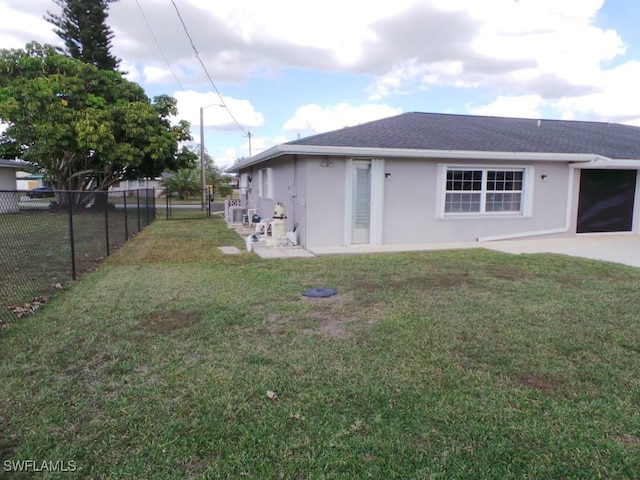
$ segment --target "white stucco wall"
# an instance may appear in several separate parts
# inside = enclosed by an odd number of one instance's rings
[[[18,200],[18,193],[0,192],[0,213],[11,213],[19,211]],[[0,165],[0,190],[16,190],[17,188],[15,173],[16,169],[12,167],[4,167]]]
[[[536,233],[557,236],[575,235],[580,173],[579,168],[571,169],[567,162],[477,161],[432,160],[408,158],[385,158],[384,163],[382,222],[382,243],[386,245],[424,243],[470,242],[485,237],[526,235]],[[276,202],[283,202],[287,216],[286,227],[289,232],[296,222],[299,242],[306,247],[344,246],[345,242],[346,206],[347,159],[343,157],[287,155],[241,171],[252,176],[252,180],[247,189],[247,206],[257,209],[262,218],[271,218]],[[450,216],[438,211],[438,198],[444,187],[444,178],[438,176],[439,164],[442,171],[443,166],[470,168],[525,168],[530,179],[529,186],[530,215],[505,214]],[[259,168],[271,168],[273,177],[272,198],[258,198]],[[636,205],[634,232],[640,229],[640,198]]]
[[[565,225],[570,171],[567,164],[547,162],[543,163],[499,162],[473,163],[479,167],[490,165],[500,167],[534,167],[529,173],[533,176],[532,215],[528,217],[517,215],[482,215],[448,216],[441,218],[437,210],[437,195],[441,194],[442,185],[438,185],[437,170],[439,164],[468,166],[469,162],[405,160],[400,159],[386,161],[386,171],[392,175],[385,181],[384,244],[474,241],[480,237],[516,234],[557,229],[561,228]]]
[[[469,166],[469,162],[442,161],[417,159],[385,159],[383,223],[382,243],[388,244],[430,243],[474,241],[481,237],[518,234],[564,228],[566,221],[570,169],[566,163],[546,162],[533,163],[511,162],[479,162],[473,166],[532,167],[532,215],[528,217],[517,215],[475,215],[440,218],[436,209],[437,197],[441,191],[437,176],[438,164]],[[322,158],[302,158],[307,167],[308,186],[306,198],[307,231],[306,245],[310,247],[344,245],[345,232],[345,158],[334,157],[330,168],[320,166]]]
[[[241,195],[246,203],[247,207],[256,209],[259,216],[263,219],[272,218],[277,202],[284,204],[286,218],[285,223],[287,231],[292,231],[296,222],[298,226],[297,232],[300,243],[305,233],[306,205],[306,165],[302,164],[293,156],[287,156],[266,162],[260,165],[241,170],[240,174],[248,174],[252,180],[247,184],[246,191],[241,191]],[[260,171],[263,167],[271,169],[272,179],[272,191],[268,198],[259,195]]]

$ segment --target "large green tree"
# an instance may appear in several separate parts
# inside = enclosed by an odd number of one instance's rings
[[[111,29],[106,23],[109,5],[118,0],[53,0],[61,9],[61,14],[47,13],[45,19],[56,27],[54,31],[65,43],[65,53],[72,57],[105,70],[116,70],[121,62],[111,54],[111,41],[114,35]]]
[[[168,96],[155,97],[151,102],[140,86],[123,78],[119,72],[98,69],[94,66],[58,53],[54,47],[32,43],[24,49],[0,50],[0,119],[9,125],[0,138],[0,144],[6,151],[17,151],[23,159],[31,162],[46,171],[54,188],[77,190],[107,190],[110,185],[122,179],[154,177],[166,170],[175,170],[192,165],[197,156],[185,148],[179,149],[179,142],[191,140],[188,121],[181,121],[176,125],[171,124],[170,117],[177,114],[176,100]]]

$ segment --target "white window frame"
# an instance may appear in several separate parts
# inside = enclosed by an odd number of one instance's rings
[[[438,195],[436,205],[436,216],[443,219],[462,218],[500,218],[531,217],[533,210],[533,190],[535,174],[533,166],[493,165],[468,165],[438,164],[437,185]],[[482,171],[482,190],[470,190],[469,193],[480,193],[480,212],[446,212],[447,178],[447,172],[453,170],[465,170]],[[487,189],[487,171],[517,171],[523,173],[520,207],[520,211],[508,211],[502,212],[486,211],[486,194],[495,192]],[[503,191],[507,194],[511,191]]]
[[[260,198],[273,199],[273,168],[261,168],[258,173],[259,173],[258,184],[258,194]]]

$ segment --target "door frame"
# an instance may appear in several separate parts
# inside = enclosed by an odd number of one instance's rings
[[[384,169],[385,163],[384,159],[376,158],[347,158],[346,162],[345,181],[344,246],[352,245],[352,222],[353,198],[354,164],[370,163],[371,167],[371,190],[370,227],[369,242],[358,245],[374,244],[372,245],[382,244],[383,236],[383,216],[384,194]]]

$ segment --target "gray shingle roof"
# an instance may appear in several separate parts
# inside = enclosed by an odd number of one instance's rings
[[[424,113],[413,112],[296,140],[285,145],[387,148],[400,148],[434,150],[563,153],[596,154],[615,159],[640,159],[640,127],[609,123],[577,121],[546,120]]]

